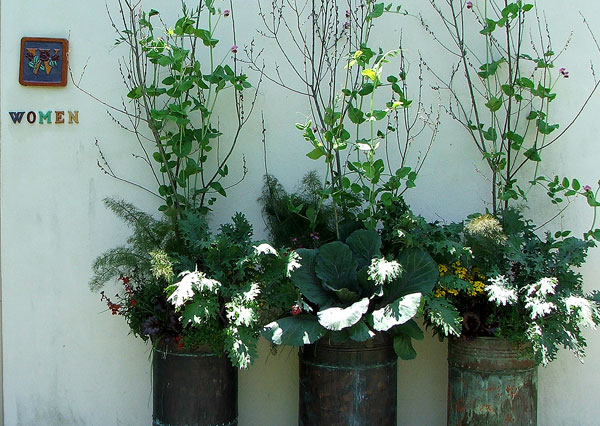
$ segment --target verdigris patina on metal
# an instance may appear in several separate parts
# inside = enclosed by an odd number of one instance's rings
[[[449,339],[448,359],[449,367],[447,424],[454,426],[502,426],[506,425],[533,426],[537,424],[537,367],[529,352],[524,347],[517,347],[502,339],[482,337],[469,341],[465,339]]]
[[[225,355],[217,356],[207,353],[187,353],[183,352],[155,350],[153,361],[153,426],[236,426],[238,422],[237,399],[237,369],[233,368],[229,360]]]
[[[397,356],[394,351],[391,337],[382,334],[366,342],[355,342],[333,343],[323,339],[312,345],[307,345],[300,350],[300,385],[298,425],[303,426],[325,425],[330,426],[396,426],[397,385]]]

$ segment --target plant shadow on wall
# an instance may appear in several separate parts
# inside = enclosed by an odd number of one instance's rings
[[[560,64],[563,51],[557,52],[553,50],[547,23],[542,20],[534,5],[517,2],[430,0],[430,4],[448,33],[446,38],[423,18],[419,17],[425,31],[457,60],[455,65],[447,72],[427,66],[439,91],[448,95],[447,114],[462,126],[488,166],[484,174],[490,185],[490,196],[485,211],[469,215],[463,222],[455,224],[428,223],[421,217],[387,217],[384,223],[384,244],[396,252],[407,245],[426,248],[438,262],[440,277],[433,294],[425,298],[425,322],[442,338],[447,336],[472,338],[490,336],[501,337],[530,349],[537,363],[546,364],[554,359],[560,346],[570,349],[579,357],[584,355],[585,341],[581,330],[586,327],[595,328],[600,321],[600,291],[584,294],[582,277],[577,268],[585,262],[587,252],[600,238],[600,229],[595,228],[598,190],[582,184],[577,179],[557,176],[548,177],[541,174],[544,151],[563,137],[587,105],[600,84],[597,80],[571,122],[563,128],[551,120],[559,99],[554,85],[568,83],[569,72]],[[532,190],[543,189],[560,215],[568,203],[582,199],[593,209],[594,223],[581,239],[572,236],[572,232],[562,229],[554,233],[540,231],[549,221],[536,225],[524,216]]]
[[[233,4],[220,2],[230,7],[220,10],[216,1],[199,1],[194,9],[182,3],[181,16],[173,26],[168,25],[157,10],[143,11],[141,2],[119,1],[118,14],[110,17],[117,36],[116,45],[127,52],[119,68],[128,92],[121,109],[108,105],[111,117],[139,143],[139,149],[132,157],[148,165],[155,179],[156,188],[124,178],[113,170],[102,151],[98,164],[102,171],[113,178],[133,184],[160,199],[158,219],[119,199],[107,198],[104,203],[134,231],[125,244],[107,251],[95,260],[90,288],[96,292],[115,279],[123,286],[114,298],[101,294],[111,313],[125,316],[133,334],[145,340],[150,339],[155,347],[172,351],[194,351],[202,349],[211,353],[228,355],[233,366],[246,368],[256,356],[256,346],[261,326],[274,316],[280,306],[289,306],[288,293],[278,287],[286,285],[288,255],[281,255],[269,246],[252,240],[252,228],[241,212],[234,215],[231,223],[221,225],[216,235],[211,235],[208,223],[212,206],[231,186],[229,164],[254,107],[257,92],[238,67]],[[232,27],[232,47],[221,48],[223,43],[216,39],[217,27],[224,24]],[[219,105],[226,105],[226,119],[220,119],[215,111]],[[239,169],[242,180],[246,172],[244,163]],[[223,132],[219,126],[222,122],[230,123]]]
[[[302,346],[326,340],[363,342],[388,331],[394,334],[397,354],[406,359],[415,357],[410,338],[422,336],[413,318],[418,312],[422,294],[430,291],[438,272],[428,253],[419,249],[409,249],[393,255],[381,251],[381,239],[377,227],[386,211],[394,210],[402,214],[409,210],[402,197],[406,190],[415,187],[415,181],[437,133],[439,112],[426,109],[422,102],[422,67],[419,63],[414,78],[418,85],[416,90],[409,89],[408,64],[401,48],[401,33],[391,46],[375,46],[372,41],[383,36],[378,30],[404,14],[400,7],[374,2],[276,1],[267,6],[259,2],[260,15],[263,21],[262,39],[277,46],[283,63],[271,66],[262,61],[262,52],[254,42],[246,50],[248,64],[266,80],[308,102],[309,112],[306,122],[296,125],[299,135],[310,147],[307,157],[321,164],[321,171],[306,173],[298,190],[290,194],[267,170],[261,201],[269,230],[276,246],[293,248],[298,255],[298,266],[290,275],[301,296],[293,307],[290,315],[267,326],[264,335],[275,344]],[[415,143],[420,137],[427,139],[420,147]]]

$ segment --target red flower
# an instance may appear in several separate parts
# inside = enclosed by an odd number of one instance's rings
[[[137,299],[132,298],[131,300],[130,298],[130,303],[132,307],[134,307],[139,303],[135,300]]]
[[[175,339],[175,341],[177,344],[177,348],[178,350],[182,350],[183,349],[185,345],[184,344],[183,339],[181,335],[177,335]]]
[[[300,307],[301,306],[295,305],[290,309],[291,314],[294,316],[295,316],[299,315],[302,311]]]

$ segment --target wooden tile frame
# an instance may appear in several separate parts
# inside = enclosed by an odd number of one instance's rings
[[[68,40],[63,38],[32,37],[23,37],[21,40],[20,61],[19,74],[19,84],[26,86],[66,86],[68,77]],[[62,44],[62,51],[61,55],[62,65],[60,66],[61,72],[61,80],[53,82],[37,81],[24,80],[25,62],[25,46],[27,42],[58,43]]]

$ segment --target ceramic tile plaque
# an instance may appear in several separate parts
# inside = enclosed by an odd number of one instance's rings
[[[66,86],[67,80],[67,59],[68,43],[67,39],[53,38],[25,37],[21,39],[19,81],[21,85],[30,86]]]

